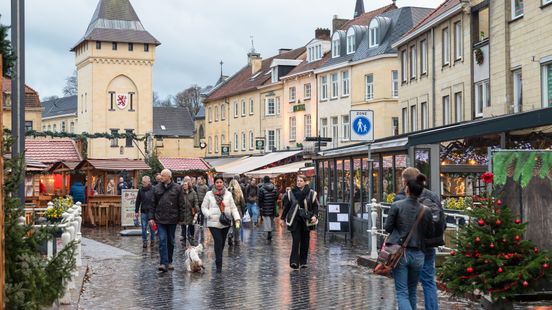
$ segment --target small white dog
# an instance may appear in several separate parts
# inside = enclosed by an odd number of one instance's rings
[[[184,255],[185,257],[185,262],[184,262],[186,270],[189,272],[200,272],[204,267],[201,259],[199,256],[203,251],[203,246],[204,245],[200,244],[198,246],[192,247],[187,248]]]

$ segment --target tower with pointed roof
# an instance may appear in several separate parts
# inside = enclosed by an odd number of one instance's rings
[[[356,18],[365,13],[364,4],[364,0],[357,0],[356,3],[355,7],[354,18]]]
[[[161,44],[144,27],[129,0],[100,0],[83,37],[70,50],[74,52],[78,79],[78,123],[77,132],[100,133],[132,133],[141,136],[153,131],[153,95],[152,80],[156,46]],[[108,140],[104,139],[93,139],[88,142],[88,158],[143,158],[143,146],[134,144],[131,139]]]

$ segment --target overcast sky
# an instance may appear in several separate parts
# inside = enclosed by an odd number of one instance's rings
[[[250,36],[254,36],[255,47],[264,59],[274,55],[279,48],[294,48],[305,45],[314,35],[314,30],[318,27],[330,28],[333,14],[343,18],[352,18],[355,0],[149,0],[130,0],[145,28],[163,44],[157,49],[154,71],[154,90],[158,92],[161,98],[174,94],[192,84],[207,85],[215,83],[220,74],[220,60],[224,62],[224,74],[231,75],[247,63],[246,55],[250,48]],[[26,83],[38,91],[41,98],[52,95],[61,96],[66,77],[75,69],[74,56],[69,50],[84,34],[99,0],[26,0]],[[443,0],[398,0],[398,7],[413,5],[435,8]],[[0,5],[0,23],[10,25],[10,0],[1,0]],[[373,0],[364,2],[366,11],[389,4],[392,1]]]

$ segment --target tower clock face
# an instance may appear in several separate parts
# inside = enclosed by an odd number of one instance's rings
[[[129,95],[127,94],[121,93],[117,93],[116,96],[116,104],[119,109],[123,110],[128,106],[129,102]]]

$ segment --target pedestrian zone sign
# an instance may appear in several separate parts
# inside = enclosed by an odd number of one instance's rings
[[[265,142],[264,138],[256,138],[256,150],[264,150],[265,146]]]
[[[351,126],[350,131],[350,135],[351,141],[357,141],[374,142],[374,122],[373,124],[374,112],[371,110],[351,110],[350,113]]]

